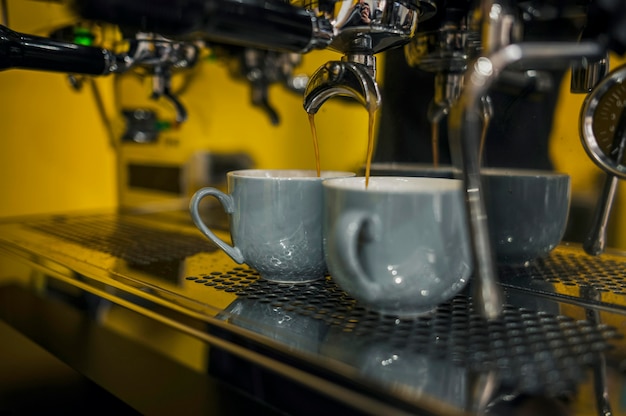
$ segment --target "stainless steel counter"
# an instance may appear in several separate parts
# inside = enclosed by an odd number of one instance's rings
[[[199,374],[217,378],[286,413],[311,414],[323,407],[356,414],[508,414],[537,406],[552,414],[626,414],[624,372],[626,319],[626,255],[610,252],[600,257],[589,257],[576,245],[561,245],[547,258],[524,266],[500,266],[499,273],[507,302],[501,319],[487,322],[474,313],[468,290],[429,314],[410,320],[368,312],[335,285],[331,277],[310,284],[286,285],[265,281],[245,265],[237,265],[203,238],[182,213],[125,214],[99,213],[24,218],[0,223],[0,257],[25,264],[28,274],[14,279],[22,292],[71,306],[96,325],[112,329]],[[0,294],[0,318],[18,327],[20,319],[12,310],[35,316],[42,311],[6,306],[12,296]],[[153,329],[149,331],[135,330],[121,311]],[[101,382],[115,392],[114,377]],[[82,364],[80,370],[90,374],[89,365]],[[1,290],[17,290],[7,283]]]

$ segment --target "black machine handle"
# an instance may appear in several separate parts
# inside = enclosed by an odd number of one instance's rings
[[[209,41],[215,42],[291,52],[300,52],[312,49],[316,41],[316,20],[305,9],[291,5],[283,0],[74,0],[74,10],[85,19],[108,22],[130,30],[157,33],[167,36],[174,37],[197,35]]]
[[[115,69],[115,57],[109,50],[59,41],[52,39],[15,32],[3,26],[0,26],[0,70],[15,68],[94,75],[106,75]]]

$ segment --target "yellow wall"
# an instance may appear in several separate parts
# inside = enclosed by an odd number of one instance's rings
[[[71,92],[63,76],[28,72],[5,72],[0,75],[0,84],[3,98],[0,102],[0,113],[2,117],[0,148],[0,215],[5,216],[111,206],[115,203],[115,178],[111,173],[114,168],[114,158],[92,99],[88,94]]]
[[[113,153],[105,134],[92,96],[84,92],[78,93],[71,90],[65,75],[28,71],[9,70],[0,73],[0,121],[0,216],[6,216],[112,206],[115,202],[115,177],[109,173],[115,168]],[[8,2],[10,28],[22,32],[44,35],[52,28],[71,21],[65,9],[56,4],[16,0]]]
[[[65,75],[21,70],[8,70],[0,73],[0,120],[2,124],[0,144],[0,217],[99,208],[111,208],[117,205],[115,153],[89,86],[78,92],[70,89]],[[259,168],[315,168],[313,150],[308,122],[300,97],[279,86],[272,86],[269,99],[281,115],[282,123],[277,127],[271,125],[265,114],[249,105],[250,90],[247,84],[230,76],[223,62],[204,59],[191,73],[191,86],[180,97],[189,111],[189,120],[179,131],[168,133],[175,136],[179,144],[164,151],[179,152],[183,157],[195,149],[221,152],[243,150],[250,154]],[[320,142],[322,168],[356,170],[366,159],[367,113],[361,106],[331,100],[324,105],[316,117]],[[584,95],[570,95],[567,75],[564,81],[552,139],[552,155],[558,169],[571,174],[574,193],[581,195],[597,193],[599,171],[585,155],[578,136],[578,115]],[[127,75],[118,83],[110,76],[97,78],[97,85],[106,102],[108,120],[120,126],[119,105],[156,107],[163,118],[173,118],[172,107],[165,101],[153,102],[147,98],[150,90],[149,80]],[[9,0],[9,25],[14,30],[44,35],[52,29],[74,21],[66,9],[57,3]],[[303,64],[297,71],[310,74],[325,61],[340,58],[336,53],[324,51],[305,55]],[[625,214],[618,208],[614,211],[612,227],[626,230]],[[626,248],[626,232],[613,232],[615,245]],[[626,205],[622,188],[619,205]],[[173,81],[180,82],[183,77],[179,75]]]

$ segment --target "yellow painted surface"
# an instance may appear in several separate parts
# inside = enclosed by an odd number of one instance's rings
[[[0,155],[0,216],[6,216],[115,206],[115,177],[112,173],[115,167],[114,155],[105,134],[92,97],[84,92],[78,93],[71,91],[63,75],[31,72],[8,71],[0,74],[0,89],[4,98],[0,101],[1,126]]]

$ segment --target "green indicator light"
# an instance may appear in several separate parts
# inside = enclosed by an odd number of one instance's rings
[[[171,129],[172,125],[171,122],[167,121],[156,121],[155,124],[157,131],[163,131]]]
[[[89,30],[82,28],[74,28],[74,43],[81,45],[88,46],[92,46],[93,44],[94,36],[89,31]]]

